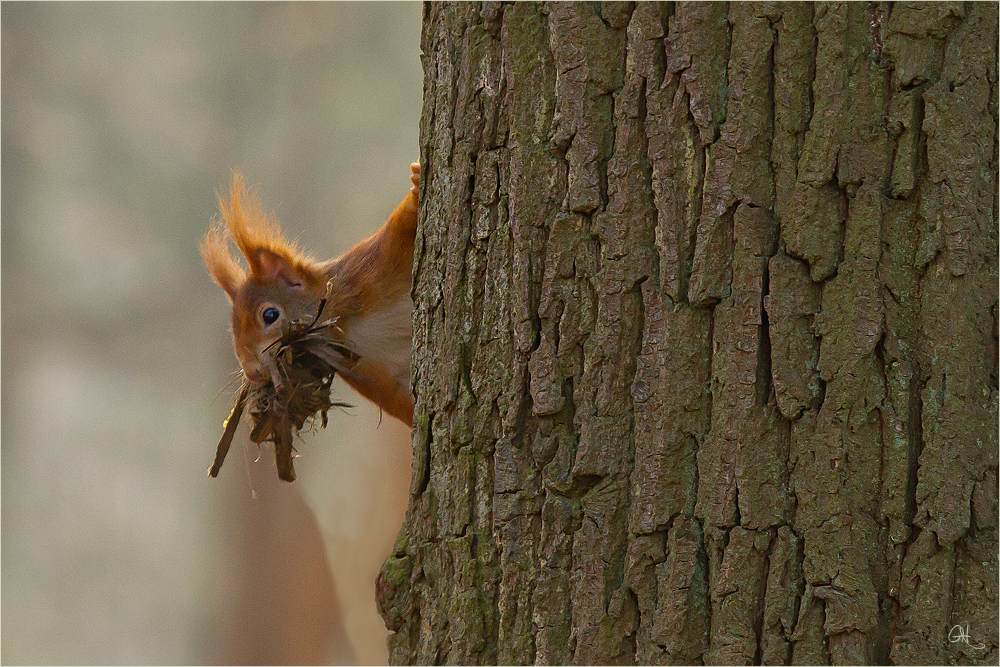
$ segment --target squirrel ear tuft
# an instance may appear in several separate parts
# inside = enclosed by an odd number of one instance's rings
[[[246,278],[246,274],[240,266],[232,257],[229,250],[228,239],[224,227],[218,225],[212,227],[200,241],[199,247],[207,268],[214,281],[222,288],[231,302],[235,300],[236,291]]]
[[[228,201],[220,197],[219,204],[222,218],[237,247],[246,259],[249,267],[249,277],[255,281],[266,282],[281,280],[290,286],[307,286],[311,289],[318,289],[317,285],[325,285],[326,279],[313,259],[302,254],[294,245],[285,239],[279,226],[264,213],[258,195],[252,190],[247,189],[239,172],[234,173]]]

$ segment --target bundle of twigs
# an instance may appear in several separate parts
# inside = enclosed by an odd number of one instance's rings
[[[242,415],[248,405],[254,424],[250,434],[251,440],[258,444],[268,440],[274,443],[276,465],[279,478],[290,482],[295,480],[292,458],[293,429],[298,434],[308,420],[314,423],[319,416],[322,428],[327,425],[327,411],[332,407],[351,407],[347,404],[331,400],[330,393],[332,381],[337,372],[352,376],[351,367],[358,357],[336,339],[339,329],[335,318],[319,321],[327,299],[323,299],[312,321],[296,320],[286,324],[280,338],[272,344],[277,348],[268,367],[270,379],[267,383],[258,385],[245,380],[239,391],[235,405],[224,425],[224,432],[217,449],[216,457],[209,471],[209,477],[216,477],[225,459]]]

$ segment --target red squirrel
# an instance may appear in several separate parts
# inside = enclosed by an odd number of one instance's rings
[[[352,376],[343,375],[345,381],[358,393],[380,406],[385,412],[412,427],[413,413],[409,373],[412,332],[411,272],[417,217],[420,164],[410,164],[412,188],[378,232],[357,244],[336,259],[320,262],[306,255],[285,239],[279,226],[264,214],[257,194],[246,189],[239,173],[234,173],[228,202],[218,197],[222,221],[210,229],[200,243],[201,254],[214,281],[223,289],[232,305],[231,328],[236,355],[249,382],[267,383],[267,355],[273,354],[284,322],[314,317],[323,297],[327,299],[322,315],[324,319],[335,317],[343,335],[343,343],[359,357]],[[249,275],[231,255],[228,241],[232,240],[247,261]]]

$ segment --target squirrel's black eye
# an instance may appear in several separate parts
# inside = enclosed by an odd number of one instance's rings
[[[278,320],[281,314],[280,310],[275,307],[268,307],[260,314],[265,325],[269,326]]]

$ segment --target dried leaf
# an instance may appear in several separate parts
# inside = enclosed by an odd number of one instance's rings
[[[325,299],[311,322],[297,320],[287,324],[280,338],[273,344],[277,350],[267,368],[270,375],[269,383],[261,385],[243,385],[237,403],[225,426],[225,431],[214,463],[209,473],[213,478],[217,475],[230,445],[241,415],[247,405],[254,424],[249,438],[258,444],[269,440],[275,445],[275,460],[279,478],[290,482],[295,480],[293,465],[293,429],[296,434],[305,427],[307,421],[315,421],[318,414],[322,428],[327,426],[327,411],[332,407],[351,407],[347,404],[331,400],[329,391],[337,371],[352,378],[364,379],[352,371],[358,357],[338,339],[343,333],[335,319],[318,322]]]

